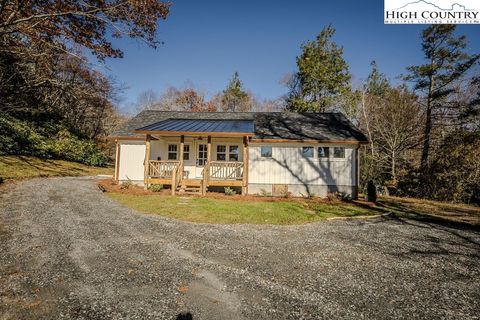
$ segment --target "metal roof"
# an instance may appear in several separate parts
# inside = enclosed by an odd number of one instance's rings
[[[221,121],[246,121],[254,123],[254,134],[252,138],[257,139],[278,139],[332,141],[350,141],[367,142],[368,140],[364,134],[360,131],[341,113],[323,113],[307,112],[303,113],[283,112],[197,112],[175,111],[164,111],[148,110],[142,112],[119,127],[111,136],[113,138],[117,137],[128,138],[137,138],[144,139],[144,133],[140,133],[135,129],[151,127],[149,125],[160,123],[166,120],[175,119],[208,120]]]
[[[166,120],[160,121],[144,127],[140,128],[134,131],[144,131],[167,132],[194,132],[223,133],[239,133],[254,134],[254,120],[239,120],[201,119],[168,119]]]

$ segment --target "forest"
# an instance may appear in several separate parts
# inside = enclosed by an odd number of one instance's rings
[[[364,184],[372,180],[380,192],[401,196],[480,204],[480,55],[466,50],[469,39],[459,33],[455,25],[427,25],[418,37],[418,55],[423,57],[423,64],[405,66],[405,72],[392,81],[385,76],[373,60],[369,76],[365,80],[354,82],[343,54],[343,47],[334,41],[335,29],[332,25],[324,27],[316,38],[301,45],[301,53],[296,59],[297,70],[283,78],[286,94],[278,99],[262,100],[246,89],[237,71],[227,83],[224,90],[209,97],[193,86],[181,88],[170,87],[160,94],[149,89],[137,98],[136,110],[178,110],[204,112],[221,111],[342,112],[368,136],[370,143],[362,148],[361,177]],[[105,138],[128,117],[119,112],[119,97],[122,91],[121,85],[100,71],[89,58],[93,56],[98,63],[105,63],[106,59],[122,59],[123,51],[115,46],[115,40],[124,37],[135,39],[155,49],[162,44],[157,35],[160,21],[168,18],[171,4],[154,0],[70,1],[33,1],[0,1],[0,155],[23,155],[74,161],[94,166],[105,166],[110,160],[111,150]]]

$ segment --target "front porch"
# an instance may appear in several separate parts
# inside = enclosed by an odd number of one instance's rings
[[[204,195],[210,187],[239,187],[243,196],[247,193],[248,165],[248,136],[236,136],[222,137],[182,135],[177,137],[146,134],[144,185],[146,189],[153,184],[160,184],[170,186],[172,194],[187,192],[196,192]]]

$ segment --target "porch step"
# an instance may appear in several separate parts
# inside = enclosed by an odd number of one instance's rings
[[[201,193],[201,185],[189,185],[183,184],[177,188],[178,192],[181,193],[196,194]]]

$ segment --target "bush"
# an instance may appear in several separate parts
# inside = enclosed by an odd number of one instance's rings
[[[119,188],[124,189],[128,189],[132,187],[134,186],[132,185],[134,185],[132,181],[127,177],[128,180],[121,183],[121,187]]]
[[[269,197],[273,195],[269,192],[268,192],[264,189],[260,189],[260,191],[259,195],[263,197]]]
[[[94,140],[82,139],[78,137],[59,125],[53,124],[43,124],[41,128],[32,123],[15,119],[11,117],[0,116],[0,148],[0,155],[24,155],[73,161],[93,166],[106,166],[108,158],[97,145]]]
[[[370,180],[367,185],[367,201],[370,202],[374,202],[374,204],[377,200],[377,192],[376,187],[373,181],[371,180]]]
[[[163,189],[163,185],[159,184],[154,184],[150,186],[149,189],[150,190],[153,192],[159,192]]]
[[[233,189],[229,187],[225,187],[224,189],[225,195],[231,196],[236,194],[236,191]]]

